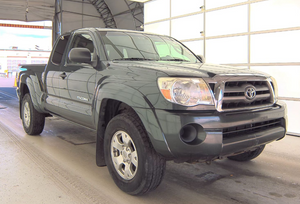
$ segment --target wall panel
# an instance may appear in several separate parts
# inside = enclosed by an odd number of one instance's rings
[[[293,27],[300,27],[300,0],[272,0],[270,1],[265,1],[257,3],[251,4],[251,16],[250,20],[251,24],[251,31],[255,31],[275,29]]]
[[[239,6],[222,10],[213,11],[206,14],[206,36],[213,36],[230,34],[237,33],[247,32],[248,28],[248,9],[247,5],[242,5],[244,6]]]
[[[296,31],[280,32],[273,33],[261,34],[251,35],[251,63],[268,63],[291,62],[300,62],[300,30]]]
[[[159,22],[160,23],[155,23],[147,25],[144,26],[144,31],[154,33],[165,35],[170,35],[170,22],[168,19],[167,21]]]
[[[264,72],[269,74],[275,78],[277,82],[278,86],[278,93],[280,97],[296,97],[300,98],[300,89],[297,88],[300,87],[300,79],[299,81],[300,73],[300,66],[256,66],[258,67],[254,66],[250,68],[252,69]]]
[[[195,12],[201,11],[200,7],[203,6],[204,2],[204,0],[184,0],[186,1],[180,0],[172,0],[171,3],[171,15],[172,17],[176,16],[183,15]]]
[[[299,81],[300,72],[300,0],[206,0],[205,11],[199,8],[204,4],[204,0],[156,0],[145,3],[145,30],[163,34],[169,34],[180,40],[195,53],[204,55],[208,63],[237,65],[239,67],[255,69],[269,74],[273,76],[277,79],[279,96],[287,98],[288,110],[289,124],[288,131],[300,134],[300,128],[299,124],[300,118],[300,90],[300,79]],[[152,21],[161,21],[154,24],[148,24]],[[204,31],[205,36],[199,32]]]
[[[247,51],[248,47],[247,44],[247,40],[248,40],[247,36],[241,36],[237,37],[224,38],[216,39],[211,39],[206,41],[206,58],[207,62],[213,63],[224,64],[245,63],[247,63],[248,56]]]
[[[163,19],[165,18],[169,18],[170,16],[170,0],[153,0],[144,4],[144,21],[146,22],[150,22]]]
[[[172,20],[171,23],[172,24],[171,29],[171,36],[179,40],[190,39],[194,38],[198,38],[202,37],[200,32],[203,31],[203,14],[196,14],[198,15],[187,16],[189,17],[184,17]]]
[[[193,52],[197,55],[202,55],[204,54],[203,50],[204,46],[203,44],[203,40],[197,40],[199,41],[194,41],[184,42],[183,44],[185,45]]]
[[[289,132],[298,133],[299,135],[300,131],[299,125],[300,117],[300,101],[283,101],[287,104],[288,118],[288,127],[287,129]]]
[[[226,6],[235,4],[247,1],[248,0],[206,0],[206,9],[210,9]]]

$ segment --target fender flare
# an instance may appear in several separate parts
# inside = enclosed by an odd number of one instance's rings
[[[103,141],[105,132],[105,128],[101,128],[105,126],[104,116],[107,99],[117,100],[118,101],[124,103],[132,108],[141,120],[148,134],[150,140],[156,152],[167,157],[173,157],[159,122],[155,113],[155,109],[145,95],[133,88],[122,84],[109,83],[105,83],[98,86],[96,90],[94,108],[94,120],[97,125],[97,133],[96,156],[96,161],[98,166],[105,166],[103,146]]]
[[[30,96],[34,107],[38,112],[44,113],[42,106],[41,107],[42,101],[41,102],[43,93],[41,89],[40,83],[38,78],[36,75],[32,75],[22,74],[20,77],[20,86],[19,84],[20,89],[20,106],[22,102],[22,98],[24,95],[24,93],[21,93],[24,89],[24,88],[22,87],[26,85],[29,91]]]

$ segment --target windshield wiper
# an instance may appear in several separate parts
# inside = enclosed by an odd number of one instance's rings
[[[116,60],[121,60],[136,61],[158,61],[156,59],[152,59],[142,58],[121,58],[119,59],[113,59]]]
[[[188,62],[190,61],[178,58],[174,58],[170,59],[161,59],[161,61],[181,61]]]

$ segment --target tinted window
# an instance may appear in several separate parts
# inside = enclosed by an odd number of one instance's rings
[[[97,54],[96,55],[96,50],[94,46],[93,41],[91,36],[87,34],[77,34],[74,38],[74,39],[70,48],[70,51],[73,48],[88,48],[91,53],[91,61],[92,59],[93,61]],[[68,58],[68,63],[74,63],[76,62],[71,62]]]
[[[60,64],[61,63],[64,52],[69,39],[69,35],[64,35],[66,36],[61,36],[58,41],[56,45],[56,46],[53,51],[52,62],[56,64]]]

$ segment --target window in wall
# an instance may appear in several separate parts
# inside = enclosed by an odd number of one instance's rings
[[[206,9],[210,9],[224,6],[231,5],[247,1],[248,0],[206,0]]]
[[[244,6],[239,6],[222,10],[220,10],[209,12],[206,13],[206,36],[213,36],[231,34],[247,32],[248,30],[248,6],[246,5],[242,5]]]
[[[144,22],[146,23],[154,21],[163,19],[171,17],[170,16],[170,0],[153,0],[144,4]]]
[[[300,111],[299,106],[300,108],[300,102],[298,101],[283,101],[287,104],[288,118],[288,125],[287,129],[289,132],[298,133],[299,135],[300,131],[300,128],[299,124],[300,118]]]
[[[185,0],[187,1],[179,0],[172,0],[171,3],[171,9],[172,9],[171,13],[172,17],[186,14],[196,12],[201,11],[200,7],[203,6],[204,2],[204,0]]]
[[[300,98],[300,89],[294,87],[300,87],[300,82],[299,78],[300,74],[300,66],[252,66],[251,69],[252,69],[264,72],[271,75],[272,76],[276,79],[278,86],[278,95],[282,97],[293,97]]]
[[[251,35],[251,63],[269,63],[292,62],[300,62],[300,31],[290,31],[286,32],[282,32],[262,34]]]
[[[200,32],[203,31],[203,14],[199,14],[191,16],[185,17],[184,17],[172,20],[171,23],[171,36],[179,40],[196,38],[200,38],[202,37]]]
[[[145,25],[144,30],[147,32],[155,33],[163,35],[170,35],[170,22],[168,19],[167,21],[159,22],[160,23],[155,23],[147,25]]]
[[[192,51],[197,55],[202,55],[204,54],[203,50],[204,52],[203,47],[203,40],[197,40],[199,41],[195,41],[183,42],[184,46],[185,45]]]
[[[251,27],[251,31],[255,31],[275,29],[292,27],[296,27],[300,26],[300,0],[272,0],[270,1],[264,1],[256,3],[251,4],[251,18],[250,22]]]
[[[222,64],[246,63],[247,63],[248,59],[248,37],[246,36],[237,36],[239,37],[234,37],[215,39],[206,40],[206,56],[207,62]]]

